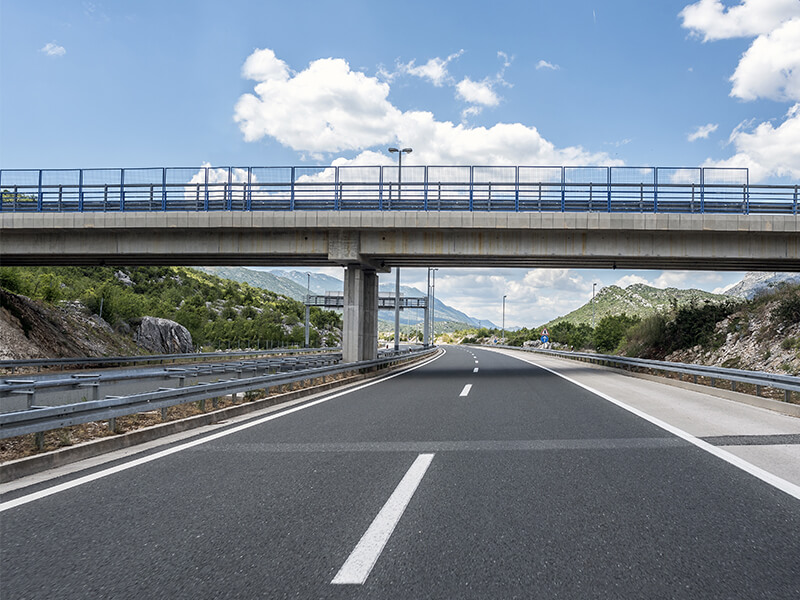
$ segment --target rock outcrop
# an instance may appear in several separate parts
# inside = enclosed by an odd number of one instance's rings
[[[134,324],[134,332],[133,337],[136,344],[148,351],[157,354],[189,353],[194,351],[191,334],[185,327],[171,320],[155,317],[146,316]]]

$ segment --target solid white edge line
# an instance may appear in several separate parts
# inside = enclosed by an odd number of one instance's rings
[[[443,349],[442,353],[424,362],[404,370],[350,389],[335,393],[320,399],[274,414],[198,439],[143,457],[66,482],[46,489],[35,492],[0,504],[0,513],[25,504],[96,480],[164,457],[223,437],[317,405],[353,392],[384,382],[422,367],[444,356],[447,350]]]
[[[744,471],[748,473],[797,499],[800,499],[800,486],[779,477],[729,452],[702,440],[685,431],[667,423],[608,395],[547,367],[522,357],[494,350],[505,355],[545,370],[596,395],[653,424]]]
[[[460,394],[460,397],[464,397],[468,395],[469,394],[472,387],[472,384],[466,384]]]
[[[363,584],[368,577],[427,470],[434,457],[434,453],[419,454],[418,456],[361,538],[330,584]]]

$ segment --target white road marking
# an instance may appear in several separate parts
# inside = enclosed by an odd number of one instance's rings
[[[473,369],[473,373],[478,373],[479,369],[480,368],[476,367]]]
[[[476,364],[480,363],[479,362],[476,358],[475,363]]]
[[[394,530],[427,470],[435,454],[430,453],[419,455],[362,537],[331,583],[336,584],[363,584],[366,580]]]
[[[691,434],[601,392],[547,367],[522,357],[504,353],[503,354],[545,370],[596,395],[692,444],[701,449],[756,477],[774,487],[800,500],[800,487],[740,458],[733,454],[696,437]]]
[[[422,367],[436,360],[445,354],[446,350],[440,355],[410,368],[377,380],[346,390],[325,397],[284,411],[277,414],[272,414],[214,434],[166,449],[162,451],[103,470],[8,501],[0,504],[0,513],[10,509],[93,481],[167,456],[223,437],[317,405],[353,392],[358,391],[399,376]]]
[[[460,394],[460,397],[466,397],[469,393],[472,387],[472,384],[466,384]]]

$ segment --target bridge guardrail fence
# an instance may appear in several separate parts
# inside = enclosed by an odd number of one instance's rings
[[[362,210],[568,212],[701,213],[742,214],[759,213],[797,215],[799,185],[751,185],[747,168],[468,166],[405,166],[401,186],[398,182],[396,166],[355,167],[339,166],[335,167],[226,167],[106,169],[0,170],[0,212],[89,212]]]

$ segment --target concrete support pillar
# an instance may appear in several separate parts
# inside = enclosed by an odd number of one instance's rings
[[[377,358],[378,309],[378,276],[374,270],[365,270],[358,266],[349,266],[345,268],[344,287],[343,334],[342,344],[343,360],[346,363]]]

